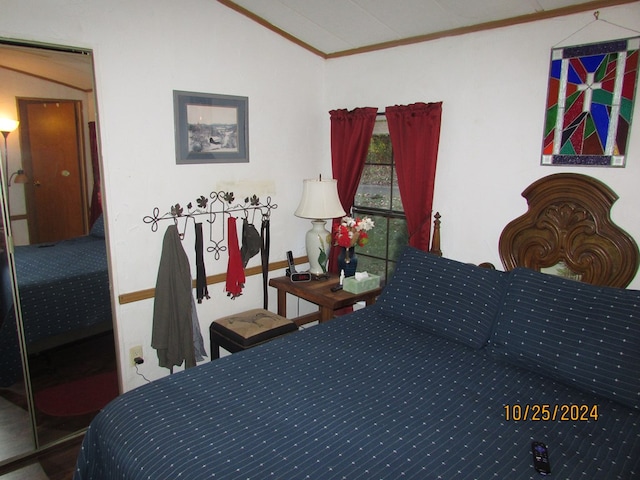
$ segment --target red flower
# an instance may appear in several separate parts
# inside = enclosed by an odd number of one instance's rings
[[[374,224],[369,217],[355,219],[347,216],[342,218],[340,225],[337,226],[334,231],[334,245],[340,246],[345,248],[349,248],[357,245],[363,247],[368,243],[369,239],[366,230],[373,228]]]

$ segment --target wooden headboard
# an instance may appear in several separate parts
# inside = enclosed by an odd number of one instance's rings
[[[506,271],[521,266],[549,273],[558,274],[596,285],[626,287],[636,275],[640,255],[636,243],[631,236],[614,224],[610,217],[610,209],[618,197],[610,188],[600,181],[588,176],[574,173],[558,173],[539,179],[523,191],[522,195],[528,202],[528,211],[508,224],[502,232],[499,243],[499,254]]]

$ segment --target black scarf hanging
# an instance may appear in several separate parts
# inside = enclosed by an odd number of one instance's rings
[[[202,223],[195,223],[195,239],[196,267],[197,274],[196,277],[196,295],[198,303],[202,303],[203,298],[209,299],[210,297],[208,291],[205,268],[203,250],[203,242]]]
[[[261,256],[263,283],[263,308],[268,311],[268,279],[269,261],[270,239],[270,221],[268,216],[264,216],[262,220],[260,238],[261,236],[261,250],[260,248]]]

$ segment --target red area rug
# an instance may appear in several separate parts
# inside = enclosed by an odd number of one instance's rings
[[[113,371],[99,374],[48,388],[35,393],[35,405],[42,412],[51,416],[62,417],[83,415],[99,411],[110,401],[117,397],[119,393],[117,373]]]

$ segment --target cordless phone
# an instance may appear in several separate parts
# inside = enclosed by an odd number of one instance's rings
[[[310,281],[312,277],[309,272],[297,272],[295,266],[292,252],[287,250],[286,255],[288,266],[286,273],[289,277],[292,282],[306,282]]]

